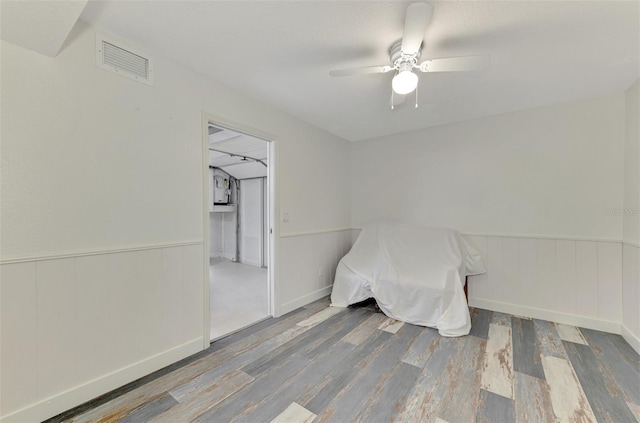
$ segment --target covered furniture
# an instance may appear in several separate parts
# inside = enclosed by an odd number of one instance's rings
[[[374,297],[381,310],[389,317],[409,323],[436,328],[442,336],[458,336],[467,335],[471,328],[469,311],[464,291],[466,276],[485,272],[481,257],[455,230],[441,228],[430,228],[397,222],[384,222],[370,225],[363,229],[351,250],[338,264],[331,297],[332,306],[345,307]]]

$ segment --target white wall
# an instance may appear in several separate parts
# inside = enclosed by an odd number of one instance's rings
[[[52,416],[174,362],[202,349],[203,299],[203,252],[201,243],[126,250],[0,264],[1,293],[0,316],[2,327],[0,347],[1,407],[3,422],[36,422]]]
[[[622,216],[606,214],[606,209],[622,208],[624,117],[624,94],[608,97],[535,109],[355,143],[352,147],[352,225],[359,227],[378,218],[392,218],[429,225],[446,226],[470,233],[621,240]]]
[[[54,60],[3,41],[1,67],[2,112],[1,133],[2,165],[0,217],[1,232],[2,362],[2,415],[8,420],[35,421],[44,419],[197,351],[205,344],[203,309],[203,201],[202,112],[207,112],[223,120],[270,135],[277,143],[276,209],[288,211],[291,223],[273,228],[277,237],[280,232],[330,231],[350,225],[349,178],[349,143],[268,107],[154,53],[155,86],[149,87],[95,67],[95,30],[80,21],[61,52]],[[299,301],[316,296],[317,278],[304,279],[290,271],[290,266],[300,267],[284,249],[276,264],[276,309],[279,313],[295,291]],[[90,367],[75,359],[97,338],[111,349],[94,357]],[[189,326],[165,325],[165,319],[174,319]],[[175,248],[181,252],[180,261],[172,259]],[[92,320],[80,321],[89,312]],[[163,318],[148,320],[159,313]],[[97,307],[87,311],[87,303]],[[172,295],[178,288],[183,295]]]
[[[523,111],[356,143],[352,147],[352,223],[357,228],[378,218],[390,218],[427,225],[451,227],[465,233],[482,253],[488,270],[488,274],[470,279],[470,303],[474,306],[611,331],[619,331],[622,318],[622,214],[616,212],[623,207],[625,95],[607,97]]]
[[[622,246],[620,242],[606,242],[563,239],[537,239],[520,237],[476,236],[466,237],[481,254],[487,270],[485,274],[469,278],[469,302],[471,306],[611,332],[619,333],[622,314]]]
[[[352,231],[348,229],[318,233],[303,234],[284,236],[280,243],[282,256],[289,257],[291,265],[284,268],[282,272],[282,277],[288,280],[299,280],[300,284],[292,285],[290,289],[282,293],[283,310],[290,311],[306,304],[313,300],[330,294],[333,283],[338,262],[350,249],[353,244]],[[309,290],[305,281],[310,281],[313,289]]]
[[[640,353],[640,213],[640,81],[637,81],[626,93],[626,116],[624,177],[623,236],[623,259],[622,312],[623,334],[633,347]]]
[[[278,205],[292,217],[285,232],[331,229],[350,225],[349,195],[349,143],[250,99],[195,72],[155,55],[155,86],[149,87],[96,68],[94,30],[79,22],[64,49],[55,60],[6,43],[2,43],[2,149],[3,155],[2,258],[6,259],[170,242],[200,240],[202,236],[201,111],[272,134],[278,142]]]
[[[640,107],[640,79],[635,84],[630,87],[625,94],[626,104],[625,134],[624,153],[624,196],[623,219],[623,238],[625,242],[632,243],[640,246],[640,216],[638,210],[640,210]]]

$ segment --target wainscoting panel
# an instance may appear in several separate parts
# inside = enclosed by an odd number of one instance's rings
[[[598,259],[597,264],[598,286],[598,318],[605,320],[618,322],[622,322],[622,243],[617,243],[597,242],[597,253]]]
[[[512,313],[595,329],[619,332],[622,315],[622,248],[619,242],[567,240],[563,239],[541,239],[472,235],[466,235],[467,239],[483,256],[487,270],[485,275],[470,277],[469,286],[470,305],[491,310]]]
[[[350,249],[353,241],[352,233],[350,229],[326,232],[303,234],[282,235],[279,244],[279,256],[287,259],[280,260],[278,282],[276,289],[280,289],[277,293],[280,305],[276,311],[276,315],[281,315],[329,294],[334,281],[336,268],[339,261]]]
[[[37,346],[38,356],[36,364],[37,372],[37,392],[38,398],[46,398],[71,388],[79,382],[76,367],[76,353],[78,341],[77,336],[78,322],[76,316],[75,259],[63,259],[40,262],[36,263],[37,273]]]
[[[640,252],[640,246],[624,243],[623,246],[623,275],[622,298],[622,308],[623,312],[622,319],[622,334],[632,347],[640,354]]]
[[[579,315],[588,315],[598,309],[598,296],[592,294],[598,292],[598,275],[594,268],[597,263],[597,243],[584,241],[576,241],[576,278],[578,282],[578,290],[576,293],[576,302],[575,313]]]
[[[1,386],[2,421],[41,421],[196,352],[202,349],[203,321],[203,248],[200,242],[185,245],[153,247],[134,250],[16,261],[0,264],[1,332]]]
[[[182,342],[198,338],[202,338],[204,321],[203,284],[204,277],[202,264],[204,259],[203,253],[203,249],[201,245],[192,245],[183,247],[183,259],[182,263],[183,285],[183,314],[184,318],[182,331],[183,335]]]
[[[2,380],[0,387],[0,397],[1,411],[5,413],[25,407],[35,402],[37,398],[37,372],[36,368],[38,339],[37,334],[38,319],[37,308],[37,289],[36,262],[25,262],[0,267],[0,297],[1,301],[0,308],[0,355],[0,376]]]

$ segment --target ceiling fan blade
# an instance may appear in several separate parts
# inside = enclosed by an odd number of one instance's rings
[[[490,55],[475,55],[477,56],[454,57],[428,60],[420,64],[419,69],[423,72],[444,72],[467,71],[480,71],[486,69],[490,64]]]
[[[331,70],[329,73],[331,77],[336,77],[359,75],[371,74],[382,73],[390,72],[393,68],[387,65],[388,66],[377,66],[354,68]]]
[[[404,54],[414,54],[418,52],[422,43],[428,25],[431,19],[433,12],[433,7],[426,3],[419,2],[410,4],[406,11],[405,24],[401,49]]]

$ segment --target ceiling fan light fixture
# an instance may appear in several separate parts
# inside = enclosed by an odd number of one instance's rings
[[[392,83],[392,88],[395,93],[403,95],[413,92],[416,88],[418,84],[418,75],[409,70],[402,70],[396,74],[393,78]]]

